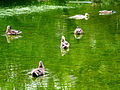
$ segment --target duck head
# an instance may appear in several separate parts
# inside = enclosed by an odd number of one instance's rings
[[[40,61],[39,64],[38,68],[44,68],[44,66],[42,61]]]
[[[9,32],[10,32],[11,28],[11,26],[9,24],[6,29],[6,33]]]
[[[90,15],[87,13],[85,13],[86,18],[88,16]]]
[[[76,29],[80,29],[79,25],[78,27],[77,25]]]
[[[11,26],[9,24],[7,27],[7,30],[11,30]]]
[[[85,20],[88,20],[89,18],[89,14],[87,13],[85,13]]]
[[[65,41],[65,37],[63,35],[61,38],[61,42],[64,42]]]
[[[81,29],[78,25],[77,28],[74,30],[78,31],[81,31]]]

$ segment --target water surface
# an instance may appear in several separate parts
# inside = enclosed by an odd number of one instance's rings
[[[1,33],[0,40],[0,77],[0,89],[3,90],[62,90],[119,90],[120,66],[119,61],[120,57],[120,46],[119,48],[120,42],[120,16],[119,12],[120,8],[116,6],[117,7],[100,7],[98,6],[94,7],[90,4],[85,4],[79,6],[75,8],[69,8],[64,7],[54,8],[48,7],[51,9],[44,7],[45,11],[40,9],[36,6],[37,9],[33,11],[27,10],[28,12],[18,14],[17,12],[14,14],[10,11],[11,15],[4,13],[6,15],[1,15],[0,20],[1,25],[0,26]],[[45,66],[47,73],[43,76],[39,78],[35,79],[28,75],[28,74],[32,69],[37,67],[40,60],[42,60]],[[21,38],[13,39],[9,39],[9,44],[7,39],[4,35],[5,30],[7,25],[11,25],[12,28],[21,30],[23,33]],[[60,44],[60,39],[63,34],[66,38],[66,39],[70,44],[70,50],[63,56],[61,55]],[[83,14],[87,12],[91,15],[88,20],[78,20],[70,19],[67,17],[79,14]],[[83,29],[85,33],[80,40],[75,39],[73,32],[78,25]],[[111,15],[99,15],[98,11],[103,9],[114,10],[118,12]],[[2,8],[4,9],[0,9],[0,12],[5,12],[9,9]],[[24,11],[22,7],[18,9]],[[11,10],[17,10],[16,7]]]

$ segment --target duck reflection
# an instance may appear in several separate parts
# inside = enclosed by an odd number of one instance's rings
[[[61,55],[64,56],[69,50],[69,48],[65,49],[62,49],[61,47]]]
[[[43,81],[45,76],[41,76],[41,77],[36,78],[38,77],[32,77],[33,82],[34,81],[37,81],[42,82]]]
[[[37,78],[33,77],[32,80],[31,79],[30,83],[26,83],[25,86],[27,90],[38,90],[38,87],[44,87],[42,88],[47,87],[47,85],[48,81],[47,83],[48,79],[44,76],[42,76]]]
[[[20,35],[6,35],[8,34],[5,35],[8,43],[11,43],[11,41],[17,39],[22,38],[22,36]]]
[[[83,36],[83,34],[79,35],[74,34],[75,39],[81,39]]]

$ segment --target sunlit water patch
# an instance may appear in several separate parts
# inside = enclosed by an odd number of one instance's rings
[[[2,18],[6,16],[10,16],[22,14],[29,14],[35,12],[45,12],[50,10],[59,9],[68,8],[72,8],[74,7],[60,6],[53,6],[45,5],[43,6],[35,6],[21,7],[17,7],[10,9],[8,9],[4,8],[0,9],[0,18]]]
[[[89,4],[90,3],[94,3],[91,1],[69,1],[68,3],[78,4],[81,3],[85,3]]]

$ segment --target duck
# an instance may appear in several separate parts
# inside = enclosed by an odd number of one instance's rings
[[[38,68],[37,68],[33,70],[32,69],[31,75],[32,73],[32,77],[37,77],[42,76],[46,73],[45,72],[44,66],[42,61],[40,61],[39,64]]]
[[[8,25],[6,29],[6,34],[9,35],[18,35],[22,33],[22,31],[16,30],[12,30],[10,25]]]
[[[60,48],[63,49],[68,49],[70,45],[67,41],[66,41],[64,36],[62,36],[61,39],[61,43]]]
[[[69,17],[71,19],[83,19],[88,20],[88,18],[89,14],[87,13],[84,14],[86,15],[77,15]]]
[[[103,11],[99,11],[99,15],[107,15],[111,14],[116,13],[116,11],[110,10],[101,10]]]
[[[77,35],[83,34],[83,31],[80,27],[76,26],[78,27],[74,30],[74,34]]]

